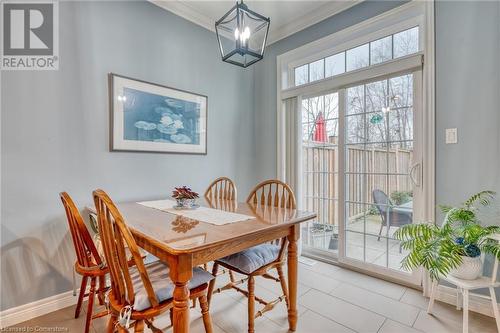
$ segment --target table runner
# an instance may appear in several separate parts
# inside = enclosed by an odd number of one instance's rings
[[[139,204],[147,207],[156,209],[176,215],[181,216],[216,225],[222,225],[244,221],[256,218],[252,216],[240,214],[205,207],[201,207],[191,210],[180,210],[173,208],[177,204],[176,201],[170,200],[158,200],[154,201],[136,202]]]

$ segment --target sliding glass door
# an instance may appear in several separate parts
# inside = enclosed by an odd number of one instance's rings
[[[406,253],[393,236],[397,228],[415,221],[414,211],[419,209],[422,153],[419,148],[421,140],[419,133],[421,121],[421,110],[415,101],[421,98],[420,71],[389,76],[375,81],[368,81],[318,95],[302,97],[301,114],[302,144],[300,156],[301,162],[301,201],[303,209],[314,211],[319,215],[316,220],[303,226],[302,234],[305,253],[326,258],[336,258],[343,263],[413,282],[417,280],[416,273],[402,271],[399,264]]]
[[[344,147],[343,198],[344,207],[343,220],[343,251],[341,260],[347,263],[411,280],[415,274],[411,272],[404,272],[401,268],[400,262],[406,254],[393,236],[397,228],[414,222],[414,210],[419,210],[420,194],[419,188],[421,164],[420,143],[419,128],[421,113],[414,101],[419,93],[419,72],[392,76],[384,79],[352,86],[345,90],[345,103],[343,149]]]

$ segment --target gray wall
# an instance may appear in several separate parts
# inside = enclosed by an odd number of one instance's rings
[[[463,201],[465,197],[483,189],[492,189],[500,192],[500,15],[500,1],[484,2],[452,2],[444,1],[436,3],[436,120],[437,124],[436,193],[438,203],[455,203]],[[446,145],[444,141],[445,128],[458,128],[458,145]],[[485,217],[487,221],[499,223],[498,209],[490,209]]]
[[[436,202],[455,204],[461,202],[470,195],[484,189],[492,189],[498,193],[496,202],[489,208],[482,210],[481,217],[486,224],[500,224],[500,132],[500,1],[482,2],[456,2],[440,1],[435,6],[436,26],[436,134],[437,138],[436,153]],[[445,145],[445,128],[458,128],[458,145]],[[492,270],[491,258],[487,258],[486,271]],[[438,219],[443,214],[437,213]]]
[[[91,203],[91,191],[99,187],[105,189],[116,201],[155,198],[169,194],[174,185],[187,184],[202,192],[210,180],[222,174],[234,178],[241,194],[247,193],[256,181],[256,175],[252,166],[254,160],[253,71],[241,69],[221,62],[214,34],[147,2],[96,2],[60,2],[60,71],[3,72],[1,80],[2,115],[1,130],[2,166],[1,206],[1,310],[71,290],[71,273],[74,257],[63,209],[58,197],[60,191],[67,190],[81,208]],[[208,95],[208,156],[108,152],[108,119],[107,72],[113,72]]]

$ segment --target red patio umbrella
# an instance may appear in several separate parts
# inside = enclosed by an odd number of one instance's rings
[[[323,116],[321,111],[316,118],[314,135],[313,136],[313,140],[317,142],[327,142],[327,135],[324,117]]]

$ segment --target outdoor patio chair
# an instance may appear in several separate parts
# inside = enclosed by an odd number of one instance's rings
[[[389,232],[390,227],[399,227],[407,224],[411,224],[413,220],[411,211],[401,210],[395,208],[388,196],[381,190],[375,189],[372,193],[374,202],[380,215],[382,220],[379,232],[378,240],[380,240],[381,234],[384,226],[386,226]]]

